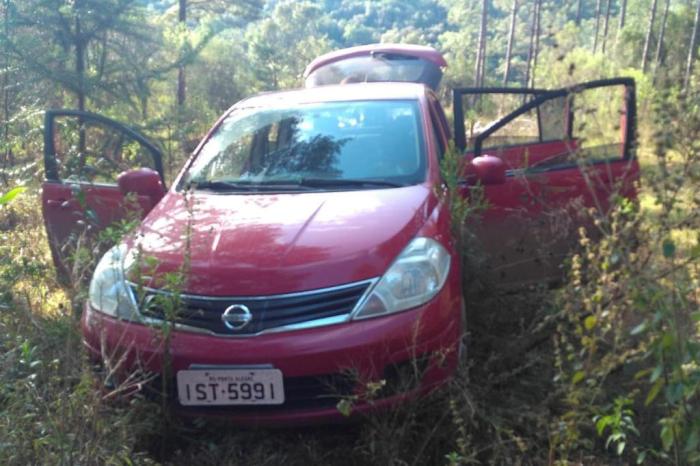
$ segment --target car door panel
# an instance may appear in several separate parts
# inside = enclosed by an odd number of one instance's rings
[[[537,93],[532,100],[499,120],[475,139],[473,150],[465,153],[468,158],[485,154],[501,157],[508,169],[505,184],[480,186],[487,207],[480,221],[471,225],[486,255],[477,274],[489,283],[508,288],[517,285],[552,282],[562,277],[564,260],[579,237],[579,229],[584,228],[594,239],[598,233],[593,222],[594,216],[608,214],[614,195],[632,198],[636,196],[635,184],[639,178],[639,167],[633,153],[635,115],[634,82],[629,79],[619,79],[587,83],[568,89]],[[548,99],[566,97],[571,106],[566,109],[573,121],[567,122],[567,134],[559,140],[497,148],[489,147],[488,137]],[[580,92],[619,85],[624,88],[621,116],[605,134],[622,135],[620,143],[595,145],[601,142],[592,137],[578,138],[573,123],[585,111],[573,105]],[[614,104],[610,113],[614,115]]]
[[[589,236],[595,239],[599,234],[586,210],[592,208],[601,213],[609,212],[611,195],[618,193],[625,197],[635,197],[634,181],[638,176],[637,163],[625,162],[592,168],[586,176],[582,177],[578,168],[565,169],[533,176],[511,175],[503,185],[483,186],[483,198],[488,205],[479,222],[471,225],[487,257],[478,273],[489,283],[504,287],[553,282],[562,277],[564,260],[579,237],[579,228],[585,228]]]
[[[126,218],[133,213],[141,212],[140,217],[151,209],[151,199],[143,196],[136,196],[137,205],[132,204],[129,209],[125,204],[124,197],[117,186],[97,186],[81,185],[77,183],[60,183],[47,181],[43,184],[42,195],[42,206],[47,225],[52,231],[50,235],[59,243],[68,238],[81,222],[88,222],[91,227],[99,231],[112,224]]]
[[[154,206],[152,198],[134,194],[125,197],[115,181],[120,171],[145,165],[156,170],[162,176],[162,163],[160,151],[139,133],[114,121],[98,115],[70,110],[52,110],[47,112],[45,117],[44,152],[46,179],[42,186],[42,207],[45,225],[53,258],[61,279],[67,277],[73,265],[73,257],[79,244],[92,240],[104,229],[122,220],[142,218]],[[95,150],[88,158],[82,155],[92,150],[86,146],[91,143],[102,148],[99,139],[103,133],[97,132],[91,140],[91,123],[113,131],[112,138],[122,144],[140,144],[139,148],[145,155],[138,160],[136,166],[130,166],[130,161],[123,158],[125,152],[114,144],[110,147],[111,153],[106,149],[101,153]],[[101,165],[100,157],[116,156],[122,157],[117,161],[111,161],[99,170],[91,170],[86,160],[93,160],[96,166]],[[58,121],[63,118],[78,121],[74,126],[60,128]],[[76,164],[70,165],[78,157],[83,157],[82,171],[74,168]],[[73,136],[72,145],[58,139],[66,134]],[[77,150],[72,159],[70,152],[75,152],[79,145],[84,151]],[[112,182],[105,181],[111,174]]]

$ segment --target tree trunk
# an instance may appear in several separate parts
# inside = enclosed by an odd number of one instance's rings
[[[84,77],[85,71],[85,47],[84,38],[82,34],[81,25],[79,15],[76,15],[75,24],[75,69],[77,80],[77,108],[81,111],[85,111],[85,103],[86,99],[85,92],[85,81]]]
[[[534,48],[533,63],[531,73],[532,76],[531,81],[531,87],[534,88],[535,86],[536,71],[539,52],[540,46],[541,24],[542,4],[542,0],[536,0],[536,19],[535,42]]]
[[[529,43],[528,54],[526,66],[525,81],[524,86],[527,87],[529,86],[531,70],[532,60],[534,55],[535,37],[537,25],[536,26],[537,18],[537,12],[539,0],[535,0],[535,2],[532,7],[531,20],[531,25]]]
[[[599,32],[600,22],[601,0],[596,0],[595,15],[595,31],[594,36],[593,53],[595,54],[597,50]]]
[[[604,18],[603,38],[601,50],[603,54],[605,53],[608,33],[609,27],[609,21],[611,9],[612,0],[607,0],[607,5],[605,19]]]
[[[575,21],[576,26],[580,26],[582,15],[582,6],[583,0],[578,0]]]
[[[2,81],[3,91],[3,140],[5,144],[4,153],[4,158],[2,162],[0,173],[2,174],[4,184],[8,184],[8,180],[5,175],[8,167],[14,165],[13,156],[9,141],[10,119],[10,106],[9,102],[10,98],[9,82],[10,64],[10,55],[9,44],[5,42],[3,62],[3,77]],[[3,29],[5,37],[10,37],[10,25],[9,14],[10,0],[3,0],[3,21],[4,25]]]
[[[693,30],[691,35],[684,78],[683,90],[687,92],[692,74],[697,45],[698,29],[700,22],[700,0],[698,0],[695,14]]]
[[[482,87],[484,86],[486,66],[487,46],[487,31],[488,9],[488,0],[484,0],[483,16],[482,17],[484,35],[482,43],[481,54],[481,63],[480,68],[481,70],[480,75],[479,86]]]
[[[627,0],[621,0],[620,7],[618,27],[615,40],[615,46],[617,49],[617,44],[619,40],[622,31],[625,25],[626,14],[627,6]]]
[[[488,9],[488,0],[482,0],[481,5],[481,17],[477,50],[477,54],[475,66],[475,76],[474,78],[475,86],[479,87],[483,86],[486,44],[486,33]]]
[[[75,70],[77,81],[77,108],[81,111],[85,111],[86,92],[85,87],[85,57],[86,39],[83,35],[80,18],[79,2],[76,0],[73,5],[75,13],[75,34],[74,38],[75,52]],[[78,145],[79,153],[79,173],[82,173],[87,155],[86,146],[86,133],[82,118],[79,116],[78,121],[79,127],[78,131],[79,137]]]
[[[503,79],[503,83],[504,87],[507,83],[511,66],[512,52],[514,41],[516,20],[517,16],[518,4],[518,0],[513,0],[511,14],[509,31],[506,54],[505,61],[505,67]]]
[[[647,72],[648,61],[648,57],[651,39],[656,14],[657,0],[652,0],[649,19],[645,41],[643,51],[642,62],[641,67],[643,72]]]
[[[483,87],[484,86],[485,74],[485,70],[486,64],[485,66],[486,56],[486,41],[485,39],[482,45],[481,56],[481,60],[479,82],[479,87]]]
[[[666,2],[663,14],[662,19],[655,55],[654,64],[654,74],[656,74],[658,67],[661,62],[661,57],[663,50],[663,44],[667,22],[670,5],[670,0],[666,0]]]
[[[621,0],[620,7],[619,17],[618,34],[624,28],[625,24],[627,5],[627,0]]]
[[[178,106],[182,107],[184,105],[186,98],[186,72],[184,64],[180,64],[178,68],[177,98]],[[186,26],[187,0],[179,0],[179,21],[184,29]]]

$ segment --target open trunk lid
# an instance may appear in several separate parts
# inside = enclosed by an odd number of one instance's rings
[[[304,73],[305,84],[306,88],[328,85],[361,82],[410,82],[421,83],[433,89],[437,88],[442,77],[442,68],[447,66],[445,59],[439,52],[431,47],[415,45],[397,44],[373,44],[349,48],[329,53],[316,58],[307,67]]]

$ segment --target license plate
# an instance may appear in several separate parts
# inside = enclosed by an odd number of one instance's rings
[[[278,405],[284,403],[284,392],[282,372],[278,369],[239,368],[241,369],[208,369],[186,370],[177,372],[177,379],[178,397],[181,404],[187,406],[258,405]]]

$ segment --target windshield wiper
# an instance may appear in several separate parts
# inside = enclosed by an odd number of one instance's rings
[[[277,191],[281,189],[299,189],[300,185],[294,181],[286,181],[284,184],[280,183],[254,182],[246,181],[227,181],[220,180],[216,181],[212,181],[190,182],[187,187],[202,190],[208,190],[220,192],[233,191],[251,192],[268,191]]]
[[[207,190],[216,191],[249,191],[253,187],[249,184],[244,184],[236,182],[224,181],[193,181],[188,183],[187,184],[187,189]]]
[[[329,187],[355,187],[359,188],[364,187],[383,187],[387,188],[396,187],[403,187],[407,185],[381,180],[344,179],[322,178],[303,178],[297,181],[302,186],[322,188]]]
[[[233,192],[264,192],[286,190],[301,190],[317,188],[354,188],[377,187],[388,188],[405,186],[405,185],[387,181],[378,180],[343,179],[323,178],[298,178],[294,179],[265,180],[255,181],[228,181],[222,180],[200,181],[201,182],[192,181],[187,184],[187,188],[192,188],[200,190],[208,190],[220,192],[224,192],[228,191]]]

